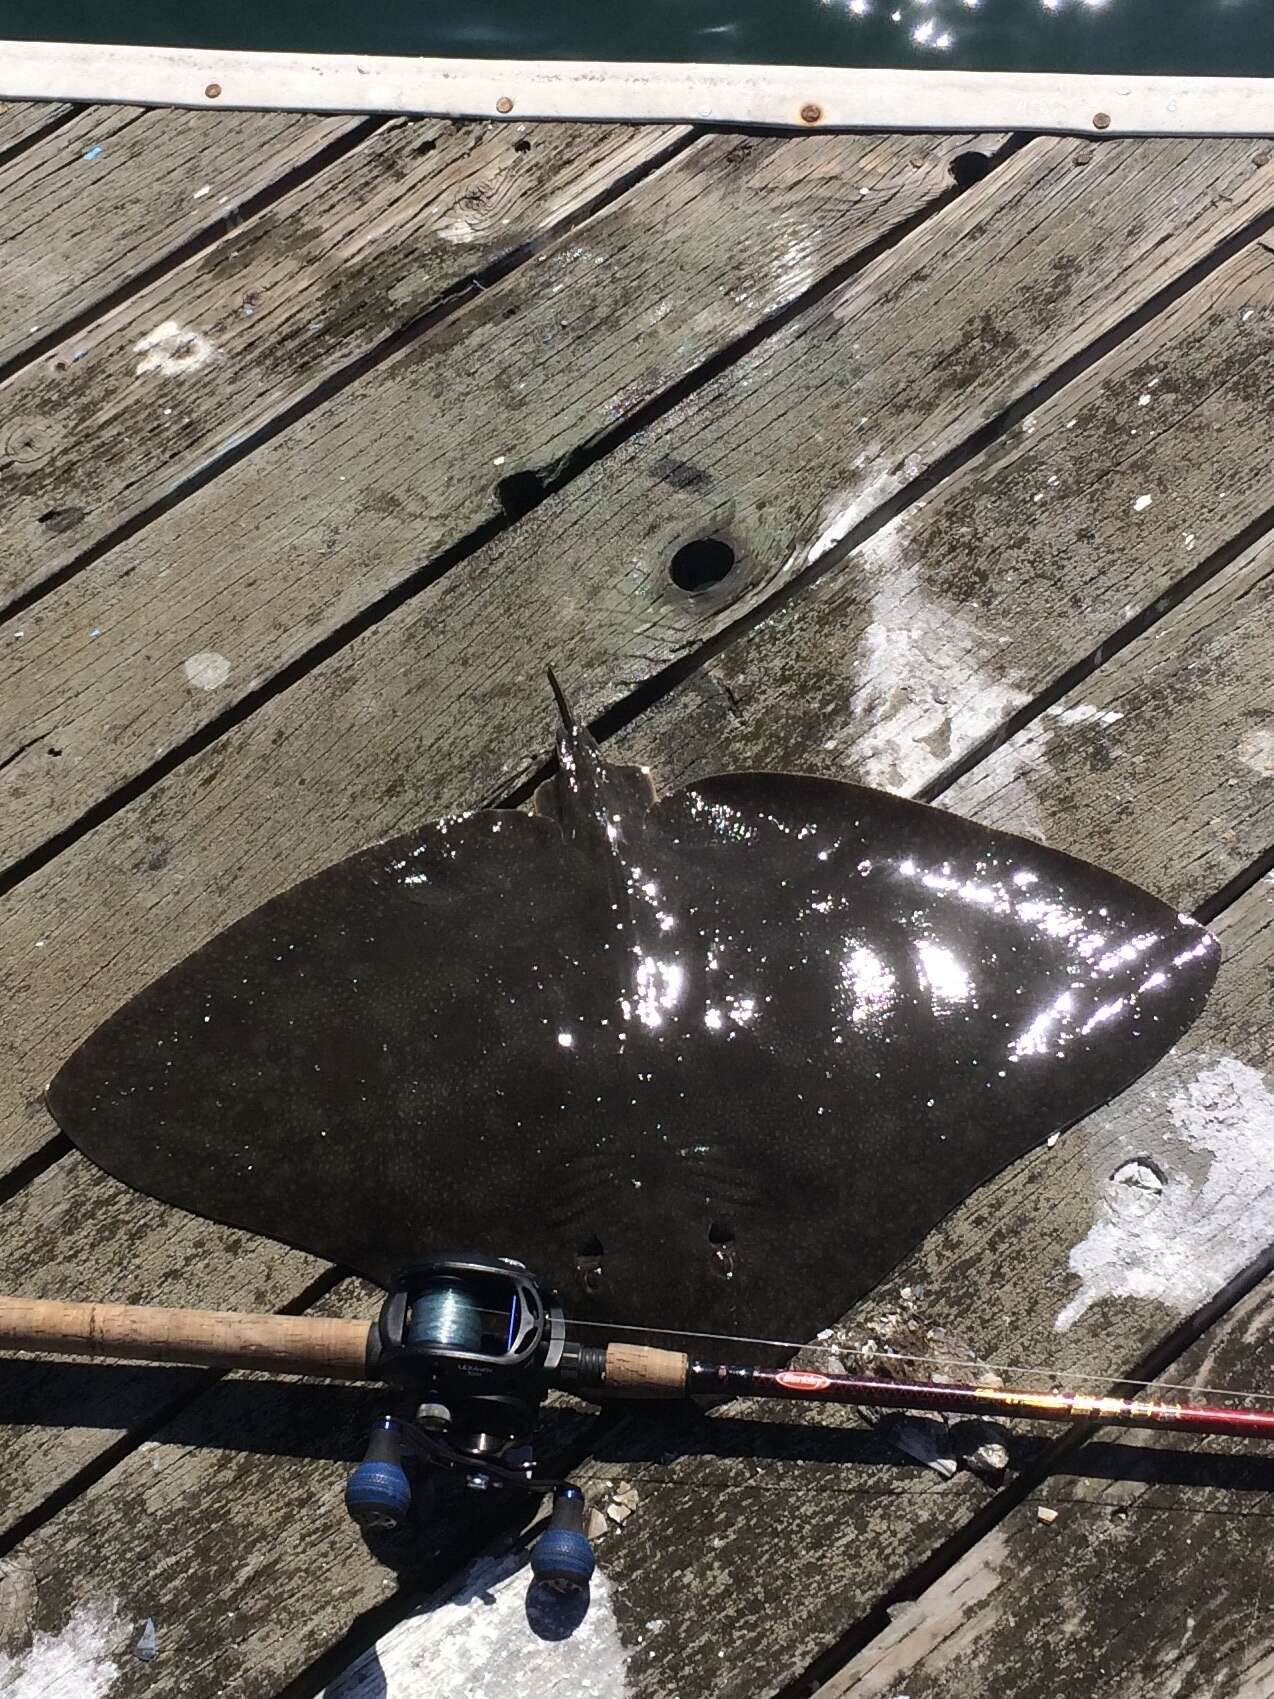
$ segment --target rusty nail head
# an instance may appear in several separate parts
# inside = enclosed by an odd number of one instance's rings
[[[506,114],[513,110],[513,101],[510,97],[504,96],[498,99],[496,103],[496,108],[499,113]]]
[[[220,84],[214,82],[207,85],[204,92],[206,98],[213,99],[219,97],[222,91]]]
[[[821,121],[823,114],[822,109],[818,104],[810,102],[801,107],[800,114],[802,121],[808,124],[816,124]]]
[[[1091,163],[1093,156],[1090,150],[1084,149],[1073,156],[1073,165],[1076,167],[1082,167]]]
[[[1102,112],[1097,112],[1092,120],[1094,128],[1100,130],[1104,130],[1109,128],[1111,121],[1109,114]]]

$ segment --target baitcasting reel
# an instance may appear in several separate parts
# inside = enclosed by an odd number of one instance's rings
[[[584,1501],[577,1487],[535,1477],[531,1440],[545,1391],[561,1386],[594,1401],[743,1396],[996,1418],[1017,1417],[1274,1440],[1274,1409],[1168,1402],[1148,1392],[1132,1398],[940,1381],[915,1381],[696,1359],[674,1349],[617,1342],[595,1347],[566,1340],[566,1321],[556,1296],[516,1261],[471,1256],[434,1258],[411,1267],[393,1286],[372,1329],[358,1320],[305,1315],[225,1313],[0,1296],[0,1349],[274,1372],[333,1379],[389,1381],[409,1400],[405,1413],[378,1418],[364,1461],[352,1473],[345,1498],[350,1513],[367,1531],[401,1528],[413,1505],[409,1467],[456,1471],[474,1489],[516,1487],[555,1494],[551,1522],[532,1552],[533,1575],[554,1588],[577,1591],[587,1586],[595,1561],[583,1528]]]
[[[601,1352],[566,1340],[564,1314],[555,1293],[540,1284],[519,1262],[475,1256],[433,1257],[406,1270],[390,1288],[372,1336],[368,1371],[408,1390],[409,1412],[377,1418],[365,1458],[348,1480],[345,1497],[347,1511],[366,1533],[387,1533],[403,1527],[412,1507],[412,1487],[404,1462],[458,1473],[473,1490],[518,1488],[555,1494],[550,1525],[532,1549],[531,1566],[535,1579],[559,1591],[585,1588],[594,1570],[594,1556],[583,1527],[584,1501],[578,1487],[535,1478],[532,1439],[546,1390],[578,1381],[581,1361]],[[596,1379],[601,1365],[588,1362]]]

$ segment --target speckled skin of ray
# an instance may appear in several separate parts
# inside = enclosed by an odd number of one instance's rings
[[[811,777],[751,772],[711,777],[658,799],[647,772],[607,763],[586,730],[566,719],[557,769],[528,814],[493,810],[441,821],[359,853],[292,888],[226,930],[115,1014],[68,1060],[48,1091],[55,1118],[87,1156],[132,1186],[191,1211],[308,1249],[383,1283],[415,1256],[465,1248],[519,1258],[559,1287],[570,1314],[600,1322],[805,1337],[875,1286],[941,1219],[995,1173],[1131,1083],[1174,1044],[1198,1012],[1217,969],[1217,945],[1193,920],[1112,874],[1037,844],[883,792]]]

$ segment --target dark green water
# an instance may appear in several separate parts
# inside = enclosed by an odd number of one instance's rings
[[[692,61],[844,66],[1225,76],[1274,74],[1274,0],[977,0],[693,0],[375,0],[362,5],[345,0],[81,0],[0,0],[0,38],[277,50],[556,59]]]

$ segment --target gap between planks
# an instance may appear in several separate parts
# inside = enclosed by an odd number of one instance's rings
[[[941,1671],[943,1694],[985,1692],[985,1650],[994,1658],[996,1690],[1016,1695],[1036,1691],[1039,1675],[1013,1669],[1046,1645],[1050,1693],[1091,1692],[1094,1650],[1118,1691],[1158,1699],[1188,1640],[1191,1669],[1210,1654],[1221,1664],[1233,1647],[1233,1595],[1227,1593],[1216,1548],[1237,1532],[1249,1566],[1267,1561],[1260,1504],[1269,1494],[1269,1464],[1244,1441],[1107,1429],[1094,1421],[1045,1456],[979,1537],[889,1599],[875,1632],[846,1645],[844,1658],[827,1659],[826,1675],[787,1686],[777,1699],[865,1699],[918,1683],[917,1697]],[[1270,1379],[1272,1294],[1267,1273],[1256,1272],[1219,1312],[1199,1318],[1198,1329],[1141,1367],[1146,1380],[1209,1381],[1248,1387]],[[1204,1499],[1196,1549],[1183,1537],[1179,1510],[1191,1511],[1191,1495],[1175,1506],[1168,1538],[1148,1539],[1146,1527],[1128,1527],[1125,1551],[1111,1552],[1114,1531],[1095,1535],[1101,1551],[1097,1573],[1068,1574],[1095,1525],[1076,1512],[1103,1506],[1120,1522],[1159,1493],[1150,1448],[1171,1482],[1175,1457],[1187,1466],[1182,1479]],[[1127,1638],[1111,1632],[1114,1612],[1126,1606],[1136,1565],[1139,1580],[1163,1561],[1187,1565],[1195,1582],[1194,1611],[1185,1612],[1181,1574],[1135,1590],[1143,1601],[1134,1643],[1143,1644],[1143,1618],[1164,1610],[1167,1648],[1156,1648],[1153,1675],[1137,1655],[1148,1685],[1130,1685],[1127,1672],[1110,1666],[1128,1660]],[[1042,1604],[1047,1614],[1085,1623],[1085,1636],[1066,1633],[1059,1642],[1020,1631],[1025,1618]],[[1233,1466],[1230,1481],[1256,1494],[1249,1507],[1218,1504],[1209,1515],[1204,1495],[1209,1474],[1225,1501],[1226,1465]],[[1062,1529],[1031,1549],[1023,1541],[1040,1537],[1028,1510],[1047,1501],[1052,1510],[1062,1501]],[[964,1640],[957,1668],[943,1652],[951,1632]],[[1243,1672],[1228,1672],[1225,1688],[1208,1685],[1208,1692],[1240,1692]],[[1008,1615],[985,1617],[981,1607],[1007,1594]],[[1113,1577],[1114,1594],[1105,1612],[1092,1607]],[[1221,1613],[1199,1633],[1194,1614],[1204,1618],[1210,1601]],[[1024,1543],[1019,1561],[1002,1564],[1011,1543]],[[1096,1461],[1107,1448],[1119,1455],[1113,1470]],[[967,1587],[978,1571],[991,1587]],[[1267,1684],[1241,1689],[1255,1699]],[[1182,1397],[1173,1385],[1159,1397]],[[981,1616],[980,1633],[967,1634]]]
[[[0,102],[0,166],[4,165],[71,120],[80,109],[70,104],[35,102]]]
[[[769,617],[883,533],[910,510],[923,507],[929,498],[980,454],[1029,420],[1031,415],[1082,374],[1197,287],[1246,247],[1266,244],[1264,239],[1274,226],[1273,210],[1263,213],[1081,351],[917,477],[849,527],[820,560],[703,644],[699,651],[657,674],[597,717],[593,724],[607,735],[621,730],[714,658],[730,649]],[[1274,510],[1268,510],[1194,573],[1186,574],[1170,594],[1173,602],[1186,596],[1274,522]],[[1044,709],[1101,661],[1100,648],[1093,659],[1086,657],[1039,696]],[[1157,603],[1109,637],[1112,645],[1122,646],[1148,628],[1159,611]],[[1032,704],[991,731],[981,753],[987,753],[1037,712]],[[951,771],[932,782],[940,788],[974,766],[980,753],[971,750]],[[922,800],[931,800],[941,792],[937,787],[922,792]]]
[[[25,471],[0,619],[13,619],[449,317],[555,241],[623,196],[694,143],[694,131],[556,126],[532,148],[519,127],[399,120],[370,127],[298,181],[276,185],[267,203],[197,250],[202,264],[168,268],[83,332],[85,365],[32,363],[0,393],[0,439],[6,411],[37,420],[49,444]],[[198,339],[191,370],[163,373],[135,357],[164,324]],[[84,384],[109,390],[111,403],[95,411],[94,457],[86,465],[80,442]],[[180,426],[157,428],[158,400],[180,401]],[[58,537],[76,535],[77,552],[60,559]],[[100,460],[111,485],[94,488]],[[332,198],[349,205],[340,217],[327,209]]]
[[[213,122],[172,124],[172,116],[128,108],[83,107],[0,168],[0,188],[9,222],[5,254],[9,286],[0,304],[0,383],[59,346],[104,313],[226,235],[239,215],[258,211],[375,130],[383,120],[281,118],[280,114],[190,114]],[[25,243],[49,226],[33,282],[21,289]],[[193,165],[229,192],[207,205],[188,188]],[[43,318],[49,287],[58,289],[54,323],[30,325],[31,318]],[[125,170],[115,168],[115,152],[126,152]],[[196,138],[206,144],[210,158],[202,160]],[[171,131],[186,147],[166,145]],[[12,434],[4,445],[14,459]]]
[[[0,1532],[0,1564],[18,1545],[107,1475],[124,1459],[166,1429],[231,1373],[227,1370],[188,1369],[169,1377],[177,1390],[159,1400],[145,1419],[126,1427],[115,1440],[104,1445],[86,1463],[70,1471],[51,1493],[19,1513]],[[298,1315],[311,1311],[326,1313],[327,1302],[350,1276],[340,1268],[330,1267],[321,1271],[273,1314]]]
[[[280,666],[267,682],[169,750],[164,757],[114,792],[91,803],[75,821],[61,827],[40,849],[29,851],[8,874],[6,888],[44,864],[60,850],[116,812],[164,774],[244,720],[279,693],[290,688],[372,626],[507,529],[498,519],[405,578],[398,587],[299,657]],[[919,478],[897,480],[899,493],[871,510],[869,516],[853,529],[841,533],[815,564],[790,572],[777,597],[784,598],[842,560],[847,550],[888,523],[894,512],[920,500],[939,478],[949,476],[980,450],[1004,434],[1014,422],[1013,409],[1035,404],[1120,342],[1189,289],[1206,280],[1240,244],[1267,226],[1274,214],[1264,212],[1231,233],[1114,326],[1108,324],[1094,343],[1074,354],[1006,412],[972,432]],[[632,700],[632,713],[653,700],[727,641],[732,641],[776,602],[759,595],[741,622],[723,622],[723,628],[645,684]],[[589,449],[582,464],[568,465],[566,477],[576,477],[654,421],[640,412],[618,430]],[[661,417],[681,399],[674,394],[653,405]],[[694,390],[711,385],[717,374],[709,370],[696,377]],[[764,326],[763,336],[774,337],[783,325]],[[806,300],[803,307],[813,312],[818,305]]]
[[[512,429],[537,433],[539,456],[557,462],[563,484],[645,430],[708,383],[721,380],[740,361],[817,302],[870,267],[955,198],[948,174],[949,158],[980,138],[933,138],[918,152],[913,138],[847,138],[821,147],[823,172],[814,176],[807,193],[822,194],[822,180],[831,171],[833,183],[856,180],[855,173],[864,173],[879,191],[880,211],[860,212],[856,203],[824,211],[816,237],[804,241],[804,263],[816,274],[810,284],[794,288],[777,245],[790,241],[791,216],[772,209],[770,219],[758,229],[755,222],[774,197],[757,196],[772,169],[776,181],[768,187],[797,193],[800,180],[793,175],[797,162],[809,162],[809,141],[756,143],[746,144],[729,137],[708,139],[694,150],[678,147],[679,158],[641,182],[587,224],[593,245],[609,242],[621,258],[637,233],[624,227],[637,216],[636,198],[641,198],[649,224],[658,225],[661,202],[677,188],[683,199],[699,174],[719,213],[730,208],[729,194],[749,190],[756,204],[736,207],[737,230],[731,230],[723,251],[712,257],[726,304],[721,309],[712,304],[704,288],[703,267],[689,264],[697,249],[678,259],[685,246],[674,231],[660,231],[653,253],[660,258],[659,277],[646,279],[646,286],[667,290],[672,282],[687,298],[671,316],[660,311],[658,331],[637,329],[637,340],[625,326],[607,340],[596,336],[553,375],[556,387],[546,399],[515,403],[545,412],[544,420],[514,416]],[[94,795],[78,797],[90,806],[76,819],[72,815],[85,773],[76,775],[77,758],[73,750],[56,775],[39,772],[43,748],[9,760],[2,783],[14,804],[32,783],[42,790],[50,778],[59,793],[70,779],[72,792],[61,797],[57,829],[39,849],[32,848],[0,877],[0,891],[7,889],[172,770],[349,646],[351,642],[486,544],[509,531],[514,522],[492,509],[494,505],[485,455],[495,431],[511,429],[506,417],[512,397],[502,399],[516,372],[534,369],[540,334],[557,321],[545,315],[559,311],[545,296],[543,267],[528,280],[519,270],[458,314],[458,324],[425,324],[434,334],[421,343],[422,326],[415,326],[382,383],[414,384],[412,362],[430,361],[429,381],[438,388],[427,411],[443,413],[443,391],[452,389],[458,348],[468,353],[465,337],[477,339],[487,366],[486,385],[496,384],[497,393],[465,405],[472,418],[443,419],[448,446],[433,445],[419,421],[420,396],[413,394],[410,420],[395,423],[396,431],[409,430],[413,453],[428,452],[442,467],[427,476],[438,489],[438,512],[427,515],[427,537],[402,541],[403,523],[393,524],[393,515],[404,503],[388,489],[373,498],[381,519],[375,527],[364,518],[356,528],[366,537],[389,526],[401,534],[385,554],[389,564],[379,562],[333,596],[324,589],[319,610],[305,606],[309,579],[304,569],[281,574],[297,580],[284,613],[272,597],[270,637],[265,650],[255,657],[244,654],[239,671],[251,665],[259,682],[244,691],[236,675],[225,692],[195,692],[181,676],[178,707],[181,718],[198,726],[192,737],[177,736],[159,760],[128,777],[125,785],[112,790],[108,770],[95,761]],[[273,461],[230,462],[217,480],[201,478],[188,495],[204,494],[204,503],[186,501],[158,531],[148,526],[130,553],[113,552],[86,585],[69,583],[52,603],[40,598],[35,615],[5,628],[9,641],[27,640],[24,655],[33,647],[32,618],[80,636],[100,629],[91,619],[87,626],[72,609],[112,592],[110,585],[135,573],[135,563],[161,550],[166,561],[187,551],[186,545],[174,542],[174,533],[200,539],[196,546],[206,550],[214,537],[219,559],[236,551],[230,533],[256,523],[257,485],[280,456],[293,456],[299,463],[296,475],[283,471],[280,486],[313,476],[299,469],[314,457],[312,438],[338,416],[325,404],[303,433],[296,429],[316,412],[308,400],[286,419],[293,431],[268,426],[266,433],[277,450]],[[38,665],[37,698],[24,704],[20,688],[12,693],[10,712],[20,718],[59,713],[59,689],[41,660],[21,664],[34,677]],[[614,289],[604,268],[599,281],[573,279],[575,313],[592,297],[613,317],[618,309],[603,292]],[[311,550],[313,500],[291,497],[289,525],[301,527],[301,546]],[[118,592],[126,604],[131,596],[139,617],[154,598],[146,570]],[[115,690],[122,682],[113,645],[115,631],[126,633],[131,621],[118,599],[111,608],[112,634],[110,664]],[[89,653],[79,656],[66,683],[71,698],[91,690]],[[361,391],[363,412],[400,406],[391,392],[383,401],[378,389],[364,385]],[[562,275],[575,250],[562,235],[547,255]],[[490,346],[493,336],[510,339],[499,327],[500,314],[515,315],[511,344],[501,352]],[[207,515],[207,503],[228,503],[236,516],[225,525]],[[47,738],[60,757],[71,734],[65,722]],[[437,553],[457,523],[458,510],[473,528]],[[350,382],[383,371],[383,359],[375,352],[368,370],[352,373]],[[181,581],[174,578],[164,589],[170,606],[177,604]],[[252,500],[243,502],[232,494],[249,478]],[[226,693],[238,698],[218,713],[213,704]],[[631,365],[634,376],[617,389],[612,364],[623,378]],[[748,220],[746,249],[740,258],[745,212]],[[339,393],[347,388],[342,374],[332,380]],[[591,342],[601,342],[605,359],[592,353]],[[521,327],[522,317],[530,318],[535,337]],[[566,394],[577,378],[581,396]],[[138,700],[154,694],[154,678]],[[326,489],[329,506],[336,502],[336,491]],[[326,627],[317,644],[305,640]],[[316,399],[331,404],[337,397],[323,394]],[[461,472],[457,491],[446,487]],[[10,812],[9,830],[14,831],[16,817]],[[323,473],[325,486],[331,486],[331,473]],[[342,620],[339,615],[352,607],[356,611]],[[689,357],[690,374],[680,376]],[[370,543],[362,544],[364,557],[370,552]],[[244,554],[260,545],[253,539]],[[118,760],[109,763],[120,777]]]

